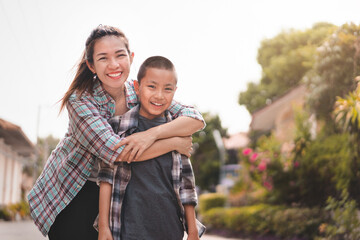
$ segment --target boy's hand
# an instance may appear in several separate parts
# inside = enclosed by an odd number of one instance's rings
[[[98,240],[113,240],[113,238],[110,230],[107,226],[107,228],[99,228],[99,231]]]
[[[184,156],[190,157],[193,150],[192,145],[193,147],[192,141],[192,137],[190,136],[186,137],[175,137],[177,141],[176,147],[176,151],[177,151],[181,154],[186,155]]]
[[[200,240],[199,236],[198,235],[198,231],[193,231],[195,232],[190,232],[188,233],[187,240]]]

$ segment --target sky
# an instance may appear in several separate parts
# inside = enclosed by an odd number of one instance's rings
[[[316,22],[328,22],[339,26],[351,22],[360,25],[360,0],[304,0],[300,1],[280,0],[151,0],[60,0],[0,0],[0,117],[21,127],[30,140],[35,142],[37,138],[51,135],[61,139],[67,130],[68,118],[66,111],[59,114],[59,101],[67,90],[74,76],[75,66],[81,55],[86,40],[92,29],[101,24],[116,26],[124,31],[130,42],[130,48],[135,54],[130,77],[135,78],[138,68],[146,58],[155,55],[162,55],[172,60],[176,67],[179,81],[175,99],[184,104],[193,105],[202,112],[220,115],[223,127],[228,128],[230,134],[248,131],[251,118],[245,107],[238,104],[239,93],[246,90],[248,82],[259,82],[262,72],[256,58],[262,40],[271,38],[282,32],[290,29],[305,30],[312,27]]]

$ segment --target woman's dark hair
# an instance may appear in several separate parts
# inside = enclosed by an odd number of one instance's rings
[[[160,69],[169,70],[174,72],[176,83],[177,81],[177,77],[175,67],[173,63],[168,59],[164,57],[160,56],[154,56],[147,58],[142,64],[139,69],[137,76],[137,79],[140,84],[141,80],[141,79],[145,77],[147,69],[149,68],[153,68]]]
[[[130,55],[129,43],[127,38],[123,32],[119,29],[111,26],[104,25],[100,25],[93,30],[90,35],[86,40],[85,49],[82,55],[81,59],[78,64],[76,74],[69,88],[61,100],[60,113],[64,108],[71,95],[76,91],[78,91],[80,97],[86,90],[91,94],[93,94],[94,81],[93,80],[93,74],[88,67],[86,63],[86,59],[90,64],[94,63],[93,55],[94,51],[94,46],[96,41],[106,36],[114,36],[122,38],[125,46]]]

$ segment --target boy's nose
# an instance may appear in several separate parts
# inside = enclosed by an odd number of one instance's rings
[[[163,92],[160,90],[159,89],[156,93],[156,97],[160,99],[163,98]]]

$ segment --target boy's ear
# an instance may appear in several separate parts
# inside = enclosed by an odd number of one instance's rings
[[[96,72],[92,65],[87,61],[89,60],[86,60],[86,64],[90,70],[91,71],[95,74]]]
[[[139,84],[138,80],[134,80],[134,88],[137,95],[139,95]]]

